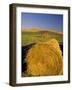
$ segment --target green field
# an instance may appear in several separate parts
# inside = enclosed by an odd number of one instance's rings
[[[24,32],[24,30],[21,34],[21,38],[22,46],[23,46],[33,43],[43,42],[47,42],[49,40],[54,38],[55,39],[61,44],[62,44],[63,40],[63,34],[58,33],[49,31],[45,31],[33,32]]]

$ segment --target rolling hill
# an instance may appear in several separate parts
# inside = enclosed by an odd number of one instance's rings
[[[60,43],[64,42],[63,41],[63,33],[61,32],[57,32],[56,30],[52,29],[45,30],[38,28],[29,28],[31,29],[26,29],[22,30],[21,41],[22,42],[22,46],[28,45],[34,43],[42,42],[46,42],[50,40],[51,39],[55,39]]]

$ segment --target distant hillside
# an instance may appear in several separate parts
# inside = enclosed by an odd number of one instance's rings
[[[63,32],[58,32],[55,30],[47,30],[50,32],[63,35]]]
[[[49,31],[40,31],[42,34],[45,33],[43,34],[47,33],[52,34],[56,34],[63,35],[63,32],[59,32],[51,30],[47,30]]]
[[[57,32],[56,30],[52,29],[45,30],[38,28],[29,28],[31,29],[26,29],[22,30],[22,35],[21,36],[22,40],[21,38],[22,42],[22,46],[28,45],[34,43],[42,42],[46,42],[50,40],[51,39],[56,39],[61,45],[63,41],[63,33],[61,32]]]
[[[48,33],[56,34],[63,35],[63,32],[58,32],[54,29],[50,29],[46,30],[48,29],[44,30],[39,28],[31,28],[29,29],[25,29],[21,31],[24,32],[38,32],[39,34],[39,32],[43,34]]]
[[[29,28],[31,29],[25,29],[21,31],[23,32],[36,32],[43,31],[39,28]]]

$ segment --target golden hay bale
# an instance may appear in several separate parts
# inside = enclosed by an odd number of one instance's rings
[[[40,76],[38,75],[43,76],[48,75],[46,76],[51,75],[59,75],[63,73],[60,73],[62,69],[62,53],[59,46],[58,41],[54,39],[53,39],[49,41],[45,43],[46,42],[42,43],[39,43],[33,46],[28,52],[27,57],[26,55],[27,69],[27,75],[34,76]]]

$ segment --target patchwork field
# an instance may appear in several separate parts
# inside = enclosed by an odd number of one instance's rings
[[[28,31],[22,31],[22,36],[21,34],[22,37],[21,38],[22,42],[21,40],[22,44],[22,46],[25,46],[33,43],[42,42],[46,42],[53,38],[57,40],[61,45],[63,41],[63,34],[61,32],[49,31],[42,31],[44,30],[40,31],[36,30],[34,31],[28,30],[30,31],[26,30]]]

